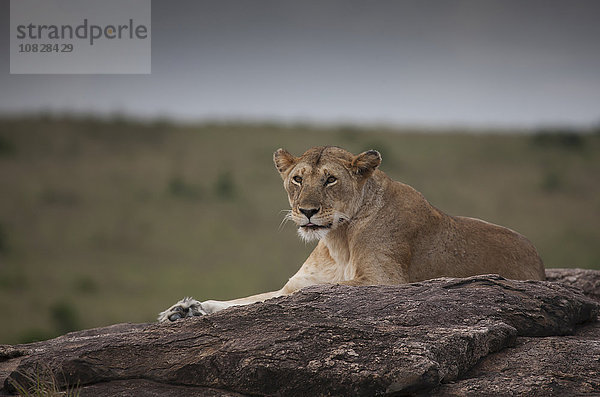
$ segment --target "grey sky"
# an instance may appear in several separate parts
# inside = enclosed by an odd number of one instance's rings
[[[286,121],[347,122],[443,125],[449,124],[523,126],[546,124],[569,124],[588,126],[600,121],[600,1],[509,0],[435,1],[265,1],[261,0],[217,1],[152,1],[152,75],[60,76],[9,75],[8,44],[8,0],[0,4],[2,31],[0,73],[0,113],[42,110],[122,113],[153,117],[166,115],[177,119],[230,118],[270,119]]]

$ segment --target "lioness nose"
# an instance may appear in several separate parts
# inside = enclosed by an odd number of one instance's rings
[[[299,208],[299,211],[302,213],[310,220],[311,217],[318,212],[319,212],[319,209],[317,208],[303,209],[305,208]]]

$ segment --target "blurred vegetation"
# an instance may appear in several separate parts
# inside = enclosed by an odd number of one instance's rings
[[[7,234],[1,222],[0,225],[0,255],[8,250]]]
[[[272,153],[281,146],[298,155],[311,146],[327,144],[342,146],[355,153],[375,147],[383,153],[382,169],[395,179],[408,183],[422,192],[432,204],[450,214],[473,216],[513,228],[529,237],[538,248],[548,267],[575,267],[600,268],[600,134],[569,130],[551,130],[484,133],[453,131],[424,131],[346,126],[325,128],[303,125],[224,123],[182,125],[163,120],[139,123],[119,116],[111,120],[43,116],[35,118],[0,118],[0,309],[4,314],[0,335],[0,343],[14,343],[49,338],[67,331],[124,322],[154,321],[156,314],[184,296],[191,295],[198,299],[228,299],[279,288],[299,267],[313,247],[298,240],[293,224],[278,228],[288,205],[280,178],[272,164]]]

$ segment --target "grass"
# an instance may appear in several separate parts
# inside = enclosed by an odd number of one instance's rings
[[[80,394],[80,389],[78,384],[74,386],[68,385],[65,387],[61,387],[60,382],[49,368],[41,367],[37,367],[33,374],[28,374],[20,371],[17,375],[19,380],[9,379],[9,384],[19,396],[24,397],[78,397]],[[67,383],[66,380],[62,383]]]
[[[298,155],[311,146],[331,143],[356,152],[372,148],[382,151],[384,172],[420,190],[434,205],[448,213],[478,217],[513,228],[532,239],[548,267],[571,267],[600,268],[600,183],[600,134],[553,130],[530,134],[487,134],[362,128],[349,126],[323,128],[299,125],[285,126],[235,123],[180,125],[167,122],[141,123],[121,118],[113,120],[41,117],[0,119],[0,247],[0,309],[4,314],[0,343],[18,343],[55,336],[67,330],[127,322],[154,321],[156,314],[187,294],[199,299],[227,299],[279,288],[296,271],[313,247],[300,241],[292,224],[279,228],[287,202],[280,179],[272,164],[272,152],[281,146]]]

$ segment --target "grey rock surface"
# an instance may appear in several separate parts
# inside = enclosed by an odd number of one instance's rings
[[[586,295],[599,302],[600,302],[600,271],[588,269],[547,269],[546,272],[547,280],[550,281],[572,286],[581,289]]]
[[[518,337],[514,345],[485,358],[468,372],[458,381],[442,385],[433,396],[496,396],[503,395],[526,396],[569,396],[600,395],[600,327],[597,323],[582,327],[572,336],[548,337]]]
[[[328,285],[309,287],[295,294],[244,307],[233,308],[207,316],[165,324],[124,324],[72,333],[49,341],[19,346],[0,346],[0,381],[5,380],[0,394],[13,391],[12,383],[26,384],[39,373],[52,374],[58,386],[80,385],[80,396],[138,396],[173,395],[208,396],[270,395],[292,396],[351,395],[508,395],[563,395],[600,393],[598,378],[600,329],[596,323],[600,305],[593,298],[598,291],[590,287],[586,295],[577,286],[586,282],[567,281],[569,277],[597,277],[599,272],[552,275],[549,281],[514,281],[491,275],[459,279],[440,279],[398,286],[359,287]]]

